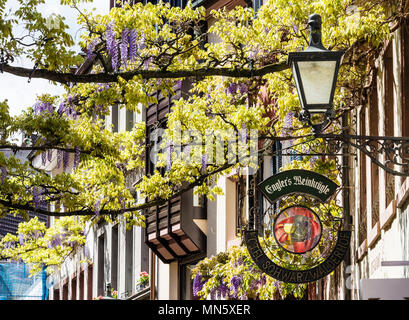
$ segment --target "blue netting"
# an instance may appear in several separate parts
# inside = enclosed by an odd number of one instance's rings
[[[29,276],[30,267],[23,263],[4,262],[0,262],[0,300],[46,300],[48,296],[48,292],[46,283],[47,281],[47,275],[45,270],[33,276]]]

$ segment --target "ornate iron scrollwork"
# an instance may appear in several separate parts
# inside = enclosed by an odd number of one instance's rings
[[[324,140],[327,144],[330,152],[335,154],[342,150],[342,147],[345,143],[359,150],[371,159],[375,164],[391,174],[401,176],[409,176],[409,137],[396,137],[374,136],[352,135],[319,134],[315,136]]]
[[[315,139],[322,139],[326,147],[326,152],[315,152],[314,148],[309,148],[309,152],[303,153],[290,151],[293,147],[286,148],[285,150],[281,150],[280,156],[343,156],[354,155],[353,151],[345,155],[344,146],[350,146],[360,151],[370,158],[372,162],[383,169],[390,174],[398,176],[409,176],[409,137],[366,136],[362,135],[334,134],[320,134],[313,135]],[[277,155],[274,151],[271,155]],[[308,141],[312,142],[313,140]]]

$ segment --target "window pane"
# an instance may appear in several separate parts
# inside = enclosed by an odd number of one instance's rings
[[[336,61],[299,61],[298,64],[301,79],[307,104],[329,104],[335,70],[336,65]]]

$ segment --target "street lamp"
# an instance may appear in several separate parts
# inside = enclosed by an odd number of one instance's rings
[[[288,58],[288,64],[290,65],[295,80],[297,91],[301,104],[302,110],[300,114],[300,120],[310,124],[315,132],[320,132],[323,126],[327,123],[328,119],[332,119],[335,113],[332,107],[333,100],[340,63],[343,53],[342,51],[332,51],[328,50],[322,45],[321,36],[321,16],[317,14],[313,14],[309,16],[308,22],[310,29],[310,34],[309,47],[301,52],[290,52]],[[311,114],[325,114],[325,122],[318,125],[311,124]]]

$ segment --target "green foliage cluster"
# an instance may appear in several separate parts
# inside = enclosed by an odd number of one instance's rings
[[[25,163],[12,155],[7,157],[1,152],[2,183],[0,187],[0,208],[2,217],[8,213],[25,216],[27,211],[40,212],[52,216],[61,216],[57,225],[46,230],[35,221],[25,223],[19,234],[30,239],[21,245],[10,235],[0,241],[3,247],[12,240],[17,244],[1,254],[32,263],[51,265],[60,263],[73,248],[63,242],[62,249],[48,249],[45,245],[63,224],[74,233],[67,237],[79,245],[85,240],[77,231],[102,219],[114,222],[120,215],[131,225],[144,226],[143,209],[167,200],[190,188],[212,199],[223,191],[214,184],[219,176],[239,171],[250,165],[249,157],[239,157],[247,150],[244,144],[238,146],[236,163],[228,160],[227,146],[222,146],[223,156],[219,162],[204,164],[201,156],[203,148],[197,145],[181,155],[176,148],[172,152],[168,145],[187,146],[193,142],[192,132],[205,136],[210,132],[222,140],[241,139],[242,130],[257,130],[262,147],[258,153],[268,154],[272,142],[291,140],[295,151],[326,150],[324,146],[298,118],[300,107],[289,69],[257,76],[242,76],[241,71],[255,72],[269,66],[282,66],[289,52],[300,50],[308,45],[308,15],[314,12],[323,16],[323,45],[332,50],[344,50],[345,54],[339,77],[335,98],[335,107],[338,117],[343,113],[340,102],[344,101],[344,108],[352,108],[361,97],[357,95],[365,82],[384,40],[390,36],[388,23],[396,16],[388,15],[389,2],[383,1],[320,0],[297,1],[269,0],[255,13],[252,8],[237,8],[210,12],[213,23],[204,34],[201,27],[207,17],[203,7],[194,8],[190,2],[183,10],[165,3],[115,7],[106,16],[80,10],[80,0],[61,0],[61,4],[67,5],[78,11],[78,22],[83,28],[80,44],[92,65],[89,78],[77,78],[78,82],[68,85],[64,77],[73,65],[79,65],[84,59],[72,50],[74,43],[62,16],[57,16],[53,23],[37,9],[45,0],[18,1],[19,7],[13,11],[7,9],[7,0],[0,0],[0,47],[2,67],[19,75],[22,71],[11,66],[16,57],[27,56],[46,79],[55,79],[65,85],[66,93],[60,97],[40,95],[36,104],[18,117],[10,117],[7,101],[0,102],[0,143],[3,149],[22,150],[12,139],[19,132],[39,137],[26,147],[32,150],[31,156]],[[186,80],[191,84],[169,113],[156,168],[152,175],[144,174],[145,141],[145,123],[135,123],[131,131],[114,132],[103,122],[113,104],[132,112],[157,101],[154,94],[159,91],[165,96],[172,96]],[[291,168],[311,168],[336,180],[338,175],[335,162],[306,157],[301,161],[291,163]],[[249,297],[272,297],[274,286],[264,286],[256,293],[246,287],[239,289]],[[70,167],[55,169],[50,176],[45,167],[58,160],[62,153],[69,157]],[[24,23],[26,33],[24,37],[16,36],[14,26]],[[131,187],[127,179],[136,171],[142,179]],[[47,210],[38,206],[38,190],[42,190],[40,200],[50,204]],[[215,268],[209,281],[222,281],[216,275],[222,266]],[[40,229],[42,236],[33,240],[29,233]],[[335,121],[330,129],[335,132],[341,128]],[[230,281],[232,275],[220,271],[226,281]],[[131,45],[125,35],[134,32]],[[137,193],[148,202],[140,203],[136,198]],[[214,147],[205,152],[216,154]],[[244,283],[252,282],[245,277]]]

